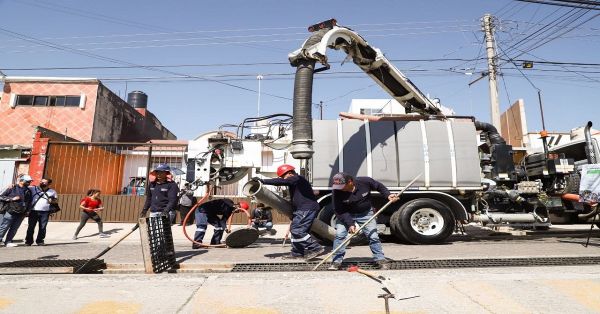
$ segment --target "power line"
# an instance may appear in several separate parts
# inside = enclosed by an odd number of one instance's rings
[[[41,44],[58,50],[65,51],[103,61],[118,64],[136,67],[151,71],[160,72],[173,75],[200,79],[217,83],[238,89],[256,93],[256,91],[252,89],[228,83],[217,80],[192,76],[185,74],[179,73],[158,68],[147,67],[129,62],[116,59],[95,54],[62,46],[46,41],[37,39],[33,37],[18,33],[4,28],[0,28],[0,31],[13,37],[19,38],[27,41]],[[265,95],[272,97],[288,100],[293,100],[290,98],[267,93],[262,93]]]
[[[515,0],[521,2],[526,2],[540,4],[558,6],[576,8],[581,8],[593,10],[600,10],[600,6],[600,2],[594,1],[570,1],[562,0],[564,1],[552,0]],[[590,7],[590,5],[599,6],[599,7]]]
[[[246,66],[256,66],[279,65],[289,65],[289,62],[256,62],[254,63],[225,63],[203,64],[177,64],[167,65],[163,64],[149,65],[138,65],[134,66],[130,65],[118,66],[93,66],[71,67],[49,67],[27,68],[2,68],[6,71],[33,71],[48,70],[46,71],[55,70],[78,70],[101,69],[119,69],[142,68],[148,67],[155,68],[168,68],[191,67],[223,67]],[[483,60],[484,58],[471,59],[455,58],[426,58],[424,59],[387,59],[392,62],[440,62],[463,61]],[[341,64],[343,61],[330,61],[329,64]]]

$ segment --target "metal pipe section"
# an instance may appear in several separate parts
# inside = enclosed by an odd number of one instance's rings
[[[595,151],[592,143],[592,139],[591,132],[592,122],[590,121],[589,120],[585,127],[584,132],[586,145],[585,147],[588,163],[593,164],[597,162],[597,156],[595,156]]]
[[[536,217],[536,215],[532,214],[508,214],[502,213],[504,214],[491,214],[487,215],[483,214],[477,214],[472,216],[472,221],[476,222],[489,223],[529,223],[540,222]]]
[[[292,205],[286,200],[278,195],[267,189],[263,188],[262,182],[254,181],[249,181],[243,186],[242,190],[243,194],[248,197],[253,197],[258,201],[277,210],[291,220],[293,215]],[[335,229],[318,219],[315,219],[311,227],[311,231],[326,240],[333,241],[335,234]]]

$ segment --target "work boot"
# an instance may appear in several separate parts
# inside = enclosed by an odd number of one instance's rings
[[[192,249],[201,249],[204,248],[200,245],[195,243],[192,245]]]
[[[384,259],[380,260],[375,261],[375,266],[377,269],[386,270],[390,269],[390,263],[388,260]]]
[[[328,268],[326,269],[329,270],[333,271],[337,270],[339,270],[343,267],[342,266],[341,262],[332,262]]]
[[[307,251],[304,256],[305,260],[308,261],[320,255],[324,252],[324,248],[323,247],[319,247],[318,249]]]
[[[301,255],[296,255],[292,253],[288,253],[290,254],[287,254],[280,257],[285,260],[290,260],[301,259],[304,257]]]

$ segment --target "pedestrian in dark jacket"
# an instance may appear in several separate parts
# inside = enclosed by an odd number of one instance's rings
[[[31,209],[32,201],[32,194],[29,188],[32,178],[28,175],[21,175],[18,179],[18,181],[16,185],[4,191],[1,195],[7,197],[12,204],[7,205],[7,209],[0,225],[0,242],[6,236],[4,243],[7,247],[15,247],[18,245],[12,242],[12,241],[23,220],[27,215],[28,211]],[[18,208],[18,212],[13,208]]]
[[[358,177],[354,178],[350,175],[342,172],[334,175],[332,190],[333,208],[337,218],[336,229],[336,234],[333,245],[334,248],[338,248],[345,239],[349,233],[356,233],[357,225],[366,223],[374,214],[374,209],[372,203],[371,191],[377,191],[384,197],[392,201],[398,201],[398,195],[391,195],[388,189],[381,183],[369,177]],[[372,252],[375,263],[381,268],[387,268],[387,264],[378,235],[377,228],[375,220],[371,220],[362,230],[369,239],[369,245]],[[330,269],[335,270],[340,269],[343,258],[345,254],[345,245],[334,254],[332,263]]]
[[[282,257],[285,259],[296,259],[304,257],[307,261],[323,253],[324,249],[309,233],[313,222],[317,215],[320,207],[317,201],[311,185],[304,177],[297,174],[293,166],[286,164],[278,167],[277,174],[280,178],[268,179],[252,178],[256,180],[260,181],[264,184],[278,186],[288,186],[291,197],[293,211],[293,215],[290,229],[292,249],[290,254]]]
[[[174,220],[175,212],[175,207],[177,203],[177,196],[179,192],[179,188],[175,182],[168,180],[168,176],[171,170],[169,166],[165,164],[160,164],[150,173],[155,176],[156,180],[150,183],[146,192],[146,200],[143,208],[140,217],[145,217],[149,209],[150,211],[150,217],[158,217],[162,215],[170,217],[170,221]]]
[[[221,244],[221,241],[223,234],[227,227],[227,221],[236,209],[237,207],[248,210],[249,206],[246,202],[242,201],[238,204],[236,204],[230,199],[225,198],[223,199],[216,199],[204,203],[198,207],[195,214],[197,228],[193,241],[201,243],[206,232],[208,224],[212,224],[214,231],[210,244],[215,245]],[[202,247],[194,243],[192,247],[194,249],[198,249]]]

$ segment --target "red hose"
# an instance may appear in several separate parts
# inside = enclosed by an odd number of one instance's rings
[[[248,211],[242,208],[236,208],[238,209],[234,210],[230,216],[227,221],[227,229],[230,230],[231,230],[231,226],[233,215],[238,212],[244,212],[246,215],[248,220],[247,225],[249,227],[251,226],[252,220],[252,219]]]
[[[210,197],[210,185],[206,184],[206,190],[205,194],[191,209],[187,214],[184,219],[182,223],[183,227],[183,232],[186,238],[196,245],[203,248],[225,248],[226,246],[225,244],[221,244],[213,245],[205,244],[196,241],[189,236],[186,229],[187,223],[188,220],[191,214],[195,213],[195,210]]]

